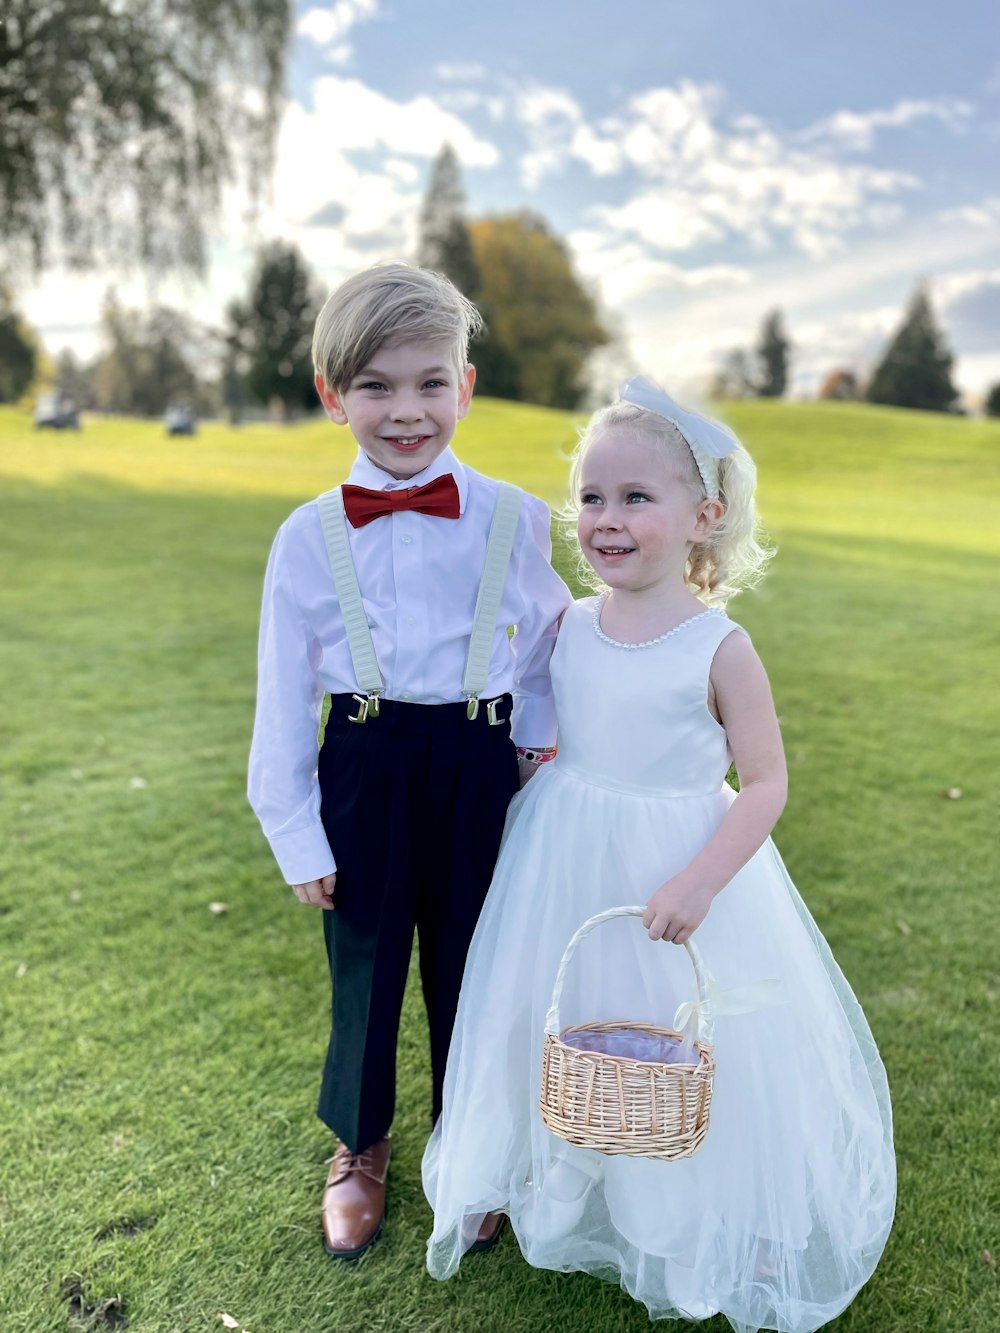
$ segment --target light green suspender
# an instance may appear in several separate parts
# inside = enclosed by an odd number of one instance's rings
[[[354,696],[359,705],[358,714],[349,720],[360,723],[379,714],[379,699],[385,684],[379,667],[351,555],[341,489],[337,488],[318,497],[321,524],[359,690]],[[479,698],[487,684],[496,622],[520,512],[521,492],[501,481],[493,513],[461,689],[468,701],[468,717],[473,720],[478,714]],[[503,721],[495,715],[496,701],[489,701],[487,718],[492,726]]]

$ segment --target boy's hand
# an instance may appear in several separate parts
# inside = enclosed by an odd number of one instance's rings
[[[649,899],[642,919],[650,938],[682,945],[688,940],[707,915],[714,895],[702,885],[686,881],[683,875],[678,875],[661,886]]]
[[[320,879],[292,886],[294,894],[303,904],[316,906],[326,910],[334,910],[333,896],[336,883],[336,872],[325,876]]]

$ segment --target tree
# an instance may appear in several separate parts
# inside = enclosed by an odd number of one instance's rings
[[[984,402],[984,406],[985,414],[989,417],[1000,417],[1000,381],[991,386],[986,395]]]
[[[434,162],[419,219],[417,262],[423,266],[445,274],[459,290],[478,306],[485,325],[470,347],[470,355],[476,366],[480,392],[503,398],[518,398],[518,374],[516,362],[496,337],[494,313],[482,291],[482,282],[466,217],[465,198],[458,159],[450,144],[444,143]]]
[[[857,377],[853,371],[847,369],[839,368],[830,372],[823,381],[819,389],[817,397],[821,400],[856,401],[860,396],[860,388]]]
[[[421,208],[419,223],[417,262],[422,266],[445,274],[464,295],[475,301],[479,294],[480,277],[466,220],[466,203],[458,159],[452,146],[446,142],[442,146],[433,164],[430,179]]]
[[[756,353],[759,369],[755,384],[757,397],[782,397],[787,386],[789,342],[782,325],[781,312],[776,309],[767,314],[763,320]]]
[[[167,307],[157,307],[147,315],[123,308],[112,291],[108,293],[102,313],[102,329],[107,349],[98,360],[94,372],[97,401],[106,410],[141,416],[159,416],[172,404],[204,402],[204,391],[196,368],[204,364],[204,335],[188,317]]]
[[[754,391],[753,378],[747,354],[743,348],[733,348],[725,353],[719,367],[712,378],[709,393],[712,398],[722,400],[748,398]]]
[[[868,385],[867,398],[874,403],[927,410],[948,411],[959,395],[951,380],[952,355],[937,324],[926,288],[922,284],[914,293],[900,326],[892,338]]]
[[[35,377],[37,362],[37,347],[33,336],[14,307],[9,293],[0,285],[0,402],[9,403],[18,401],[31,385]]]
[[[576,408],[584,393],[583,375],[590,352],[608,342],[609,336],[599,319],[595,302],[576,277],[566,247],[536,214],[524,213],[486,217],[470,224],[474,255],[481,275],[480,308],[489,325],[499,365],[488,366],[475,348],[475,355],[483,392],[561,408]]]
[[[58,401],[73,403],[78,408],[91,408],[97,404],[94,396],[93,377],[90,368],[81,365],[74,353],[69,349],[64,349],[57,357],[54,370],[53,387]]]
[[[260,250],[247,303],[233,302],[228,310],[232,345],[245,349],[246,383],[252,396],[267,404],[277,399],[286,420],[297,410],[316,405],[311,354],[312,331],[319,305],[311,272],[296,245],[275,240]]]
[[[104,259],[137,261],[160,270],[170,267],[202,268],[204,260],[204,227],[217,210],[222,186],[243,168],[252,188],[261,181],[270,165],[273,135],[280,109],[285,57],[292,7],[287,0],[5,0],[0,40],[0,246],[42,267],[56,242],[61,242],[71,263],[84,265]]]

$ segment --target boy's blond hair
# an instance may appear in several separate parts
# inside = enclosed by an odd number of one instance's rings
[[[469,340],[482,330],[482,320],[474,305],[442,274],[402,263],[380,263],[350,277],[330,295],[317,317],[312,344],[313,366],[329,389],[344,390],[380,347],[419,342],[451,344],[457,370],[461,374],[467,362]]]

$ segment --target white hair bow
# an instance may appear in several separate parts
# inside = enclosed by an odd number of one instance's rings
[[[662,389],[652,381],[643,376],[636,376],[624,382],[618,389],[619,399],[656,414],[673,424],[689,446],[710,499],[719,499],[718,460],[730,454],[738,445],[736,437],[722,424],[700,414],[684,410]]]

